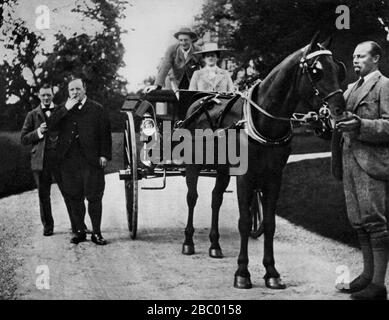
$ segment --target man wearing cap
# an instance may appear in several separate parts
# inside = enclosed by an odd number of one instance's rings
[[[194,53],[197,54],[201,54],[205,64],[204,68],[200,70],[195,71],[191,80],[189,90],[194,91],[228,92],[232,92],[234,89],[233,83],[230,75],[227,71],[222,69],[217,66],[217,63],[220,58],[221,51],[227,51],[224,49],[219,49],[217,43],[205,43],[202,50]]]
[[[199,68],[200,58],[193,53],[202,49],[194,44],[197,39],[197,35],[189,28],[183,28],[174,34],[174,36],[179,42],[169,47],[166,52],[154,85],[146,87],[145,92],[147,93],[154,90],[158,90],[164,87],[165,82],[170,70],[170,80],[172,83],[172,87],[178,89],[188,89],[192,75]]]

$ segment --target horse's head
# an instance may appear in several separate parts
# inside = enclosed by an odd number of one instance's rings
[[[346,73],[346,69],[344,64],[333,57],[332,53],[328,49],[331,42],[331,38],[320,44],[317,42],[318,38],[318,32],[313,38],[308,46],[302,49],[302,53],[299,66],[300,70],[300,79],[297,90],[299,95],[306,104],[309,105],[311,110],[316,111],[323,115],[330,113],[332,118],[336,121],[342,119],[345,114],[345,102],[343,97],[343,93],[340,87],[340,83],[345,79]]]

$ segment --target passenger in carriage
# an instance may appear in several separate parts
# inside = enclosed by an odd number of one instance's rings
[[[225,51],[225,49],[219,49],[216,43],[205,43],[203,49],[195,54],[201,54],[204,61],[205,65],[201,70],[195,71],[192,78],[190,83],[189,90],[194,91],[228,92],[234,92],[234,86],[230,75],[227,70],[222,69],[217,66],[217,62],[219,61],[221,51]]]
[[[179,42],[169,47],[165,54],[154,85],[149,86],[145,88],[144,92],[148,93],[154,90],[158,90],[164,87],[165,81],[168,75],[171,83],[172,90],[183,89],[188,89],[191,78],[195,70],[197,70],[200,66],[200,58],[195,55],[195,51],[199,51],[201,48],[195,45],[194,43],[198,38],[196,33],[189,28],[183,28],[174,34],[174,36]]]

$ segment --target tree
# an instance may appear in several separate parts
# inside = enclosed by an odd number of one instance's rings
[[[126,81],[117,75],[118,69],[123,66],[123,60],[124,48],[120,40],[120,35],[124,32],[118,24],[118,19],[123,17],[122,12],[127,1],[123,0],[116,1],[100,0],[92,0],[79,5],[71,11],[82,14],[87,18],[96,20],[103,25],[103,30],[95,35],[91,35],[74,33],[72,37],[68,38],[59,31],[56,35],[56,43],[54,47],[53,52],[49,54],[46,62],[43,66],[45,76],[45,80],[50,82],[61,88],[62,100],[66,94],[66,83],[70,75],[77,75],[83,77],[87,83],[88,96],[110,107],[115,108],[112,104],[112,100],[117,100],[118,95],[122,97],[126,93],[125,89]]]
[[[349,61],[355,44],[366,39],[376,40],[386,45],[386,33],[383,26],[377,18],[382,18],[384,25],[388,26],[389,18],[389,4],[387,0],[373,0],[369,1],[359,0],[256,0],[249,1],[243,0],[207,0],[203,7],[203,11],[197,19],[197,30],[203,30],[215,27],[219,21],[219,38],[224,42],[226,46],[234,50],[235,57],[243,65],[253,59],[263,77],[278,63],[290,53],[306,45],[316,31],[320,31],[323,39],[330,35],[334,35],[335,45],[334,53],[343,60]],[[346,5],[350,8],[351,18],[351,30],[336,30],[335,22],[338,15],[335,8],[339,5]],[[234,28],[221,28],[220,25],[231,24]]]

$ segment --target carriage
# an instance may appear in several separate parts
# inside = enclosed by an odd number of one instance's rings
[[[171,140],[171,134],[186,117],[186,113],[191,104],[197,100],[214,94],[207,92],[203,92],[183,90],[157,90],[144,95],[129,95],[126,99],[121,110],[125,115],[125,121],[123,143],[123,151],[124,169],[119,171],[119,178],[124,181],[126,211],[129,231],[132,239],[136,239],[138,223],[138,206],[139,186],[138,181],[158,178],[162,180],[161,185],[156,187],[141,186],[143,190],[160,190],[165,188],[167,177],[180,176],[185,178],[185,163],[169,156],[164,160],[153,163],[149,160],[149,154],[154,153],[162,156],[162,144],[164,139]],[[257,239],[263,232],[263,214],[260,190],[256,190],[251,207],[253,226],[250,236]],[[215,170],[205,169],[200,171],[200,176],[215,177]],[[166,126],[166,123],[169,127],[169,137],[162,137],[162,125]]]

